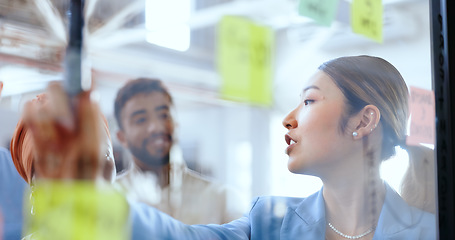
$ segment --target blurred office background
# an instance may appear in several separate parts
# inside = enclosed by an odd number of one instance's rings
[[[129,158],[115,138],[117,128],[113,114],[113,103],[117,90],[129,79],[140,77],[154,77],[162,79],[170,89],[175,101],[178,140],[188,166],[205,175],[240,189],[247,201],[253,196],[266,194],[296,196],[307,196],[321,187],[321,182],[313,177],[293,175],[287,171],[284,135],[286,131],[281,122],[285,115],[298,104],[301,88],[306,80],[322,62],[339,56],[364,54],[382,57],[396,66],[409,85],[431,90],[431,73],[429,0],[383,0],[382,42],[353,32],[350,22],[352,1],[342,0],[337,1],[335,17],[327,26],[299,13],[299,0],[86,0],[84,80],[93,79],[96,87],[95,95],[109,121],[119,166]],[[44,90],[48,82],[63,79],[63,61],[67,40],[69,0],[0,0],[0,80],[4,82],[4,90],[0,106],[0,145],[7,147],[24,102]],[[270,41],[264,41],[259,53],[267,57],[267,77],[271,91],[269,98],[262,102],[231,98],[223,91],[224,81],[220,69],[229,69],[229,64],[220,55],[222,45],[229,41],[219,28],[227,16],[238,20],[264,29]],[[397,156],[384,164],[383,176],[393,186],[397,186],[407,165],[407,154],[399,149]],[[232,38],[240,36],[243,30],[232,27]]]

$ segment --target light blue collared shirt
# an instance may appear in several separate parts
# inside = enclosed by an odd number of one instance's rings
[[[142,203],[130,203],[132,223],[132,240],[144,239],[256,239],[260,240],[279,239],[324,240],[327,223],[325,217],[325,205],[321,189],[320,191],[306,198],[272,197],[262,197],[256,198],[249,213],[239,219],[223,225],[186,225]],[[436,239],[436,220],[435,215],[410,206],[386,183],[386,194],[385,199],[374,235],[373,240],[395,239],[426,240]]]

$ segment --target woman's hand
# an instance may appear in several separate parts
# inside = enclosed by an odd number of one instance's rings
[[[24,112],[24,119],[27,126],[31,130],[33,142],[35,149],[34,154],[35,158],[34,167],[36,178],[59,179],[88,179],[92,180],[96,178],[100,165],[99,159],[100,153],[100,138],[99,109],[97,105],[90,100],[90,92],[83,92],[73,98],[69,98],[60,85],[54,83],[49,86],[47,94],[41,94],[37,98],[26,104]]]

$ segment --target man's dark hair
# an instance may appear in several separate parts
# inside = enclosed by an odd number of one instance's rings
[[[115,100],[114,111],[115,117],[118,125],[120,129],[124,129],[121,120],[121,113],[124,106],[128,100],[139,94],[148,94],[154,92],[159,92],[165,94],[169,99],[172,104],[172,98],[167,89],[163,84],[161,80],[157,79],[147,78],[140,78],[128,81],[118,92]]]

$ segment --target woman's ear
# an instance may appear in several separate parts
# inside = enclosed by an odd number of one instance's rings
[[[372,105],[366,105],[356,116],[357,122],[356,120],[357,125],[353,133],[353,138],[356,139],[360,139],[364,137],[365,136],[367,136],[374,131],[377,127],[379,123],[380,119],[380,112],[378,108],[376,106]]]

